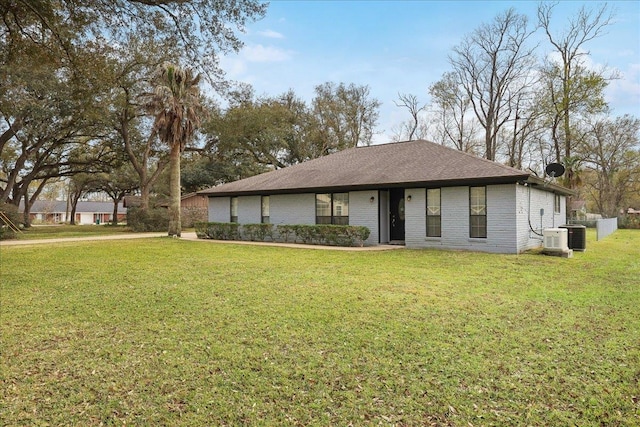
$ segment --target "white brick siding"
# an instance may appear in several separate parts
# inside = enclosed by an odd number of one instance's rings
[[[518,185],[516,188],[517,208],[516,214],[518,231],[517,238],[519,252],[542,246],[542,236],[535,233],[542,234],[542,229],[557,227],[566,223],[566,196],[560,196],[560,213],[554,213],[554,193],[542,190],[534,187]],[[544,209],[544,214],[540,216],[540,209]]]
[[[261,222],[261,196],[242,196],[238,198],[238,224],[256,224]]]
[[[315,193],[303,193],[305,194],[273,195],[270,196],[270,222],[275,225],[282,224],[292,225],[301,224],[315,224]]]
[[[515,185],[495,185],[487,187],[487,238],[469,238],[469,187],[445,187],[441,189],[441,237],[426,237],[426,189],[409,189],[405,191],[406,196],[412,195],[412,200],[405,204],[407,213],[406,222],[406,247],[438,248],[472,250],[505,253],[516,253],[515,209],[514,205]]]
[[[423,187],[418,189],[405,189],[405,245],[408,247],[422,247],[426,236],[426,191]]]
[[[290,195],[270,195],[270,222],[273,224],[315,224],[315,194],[294,194]],[[238,223],[243,224],[255,224],[261,222],[261,196],[238,196]],[[209,197],[208,221],[213,222],[230,222],[230,197]]]
[[[439,245],[448,248],[467,248],[469,244],[469,192],[468,187],[448,187],[441,190],[441,237]],[[431,246],[437,244],[438,240],[429,240],[425,237],[422,238]]]
[[[516,184],[504,184],[498,185],[487,186],[487,234],[486,243],[487,247],[490,252],[512,253],[517,253],[516,209],[515,202]]]
[[[349,193],[349,224],[356,226],[364,226],[370,229],[370,236],[365,242],[366,245],[377,245],[379,242],[378,209],[378,190],[370,191],[357,191]],[[371,203],[371,197],[375,200]]]
[[[556,227],[566,222],[565,196],[561,196],[561,213],[554,213],[554,194],[538,188],[515,184],[487,185],[487,238],[469,238],[469,186],[441,187],[441,237],[426,237],[426,188],[405,189],[405,245],[411,248],[434,248],[457,249],[504,253],[517,253],[540,246],[542,239],[530,230],[529,221],[536,232],[547,227]],[[368,190],[349,192],[349,225],[367,226],[372,231],[366,245],[375,245],[381,242],[386,243],[388,238],[387,191]],[[315,193],[270,195],[270,222],[275,225],[282,224],[315,224]],[[241,224],[261,222],[261,196],[240,196],[238,200],[238,220]],[[230,197],[209,197],[209,222],[230,222]],[[541,207],[545,210],[541,221],[540,214]],[[385,223],[380,225],[381,214]],[[406,200],[410,195],[412,200]]]
[[[230,197],[209,197],[208,202],[208,222],[230,222]]]

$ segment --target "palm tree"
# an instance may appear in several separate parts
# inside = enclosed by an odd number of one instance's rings
[[[181,154],[194,135],[201,122],[200,117],[204,111],[203,107],[200,101],[200,91],[199,87],[200,75],[194,76],[191,69],[165,62],[159,69],[155,81],[156,87],[147,104],[147,108],[154,116],[154,130],[158,135],[159,139],[169,147],[170,151],[169,169],[170,175],[170,190],[168,235],[180,237],[181,233],[180,202],[181,198],[180,167]]]

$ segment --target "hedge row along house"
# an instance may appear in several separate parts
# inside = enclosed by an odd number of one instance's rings
[[[197,193],[208,197],[208,221],[213,222],[292,224],[349,224],[369,227],[371,233],[365,245],[402,244],[410,248],[437,248],[470,250],[501,253],[519,253],[542,245],[542,228],[557,227],[566,222],[566,198],[572,191],[523,171],[423,140],[352,148],[299,164],[207,189]]]

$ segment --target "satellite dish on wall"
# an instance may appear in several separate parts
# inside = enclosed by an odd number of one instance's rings
[[[552,178],[559,177],[563,175],[565,171],[565,167],[562,164],[558,163],[551,163],[546,166],[545,170],[546,174]]]

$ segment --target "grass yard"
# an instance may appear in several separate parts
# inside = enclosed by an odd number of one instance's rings
[[[239,245],[162,238],[0,248],[1,386],[0,425],[26,425],[236,425],[561,426],[640,426],[640,231],[620,230],[601,242],[589,241],[586,252],[567,259],[531,254],[516,256],[422,250],[375,252],[346,252]]]
[[[76,237],[86,237],[100,235],[110,235],[122,233],[131,233],[131,229],[125,226],[97,225],[37,225],[23,230],[15,236],[20,240],[31,240]]]

